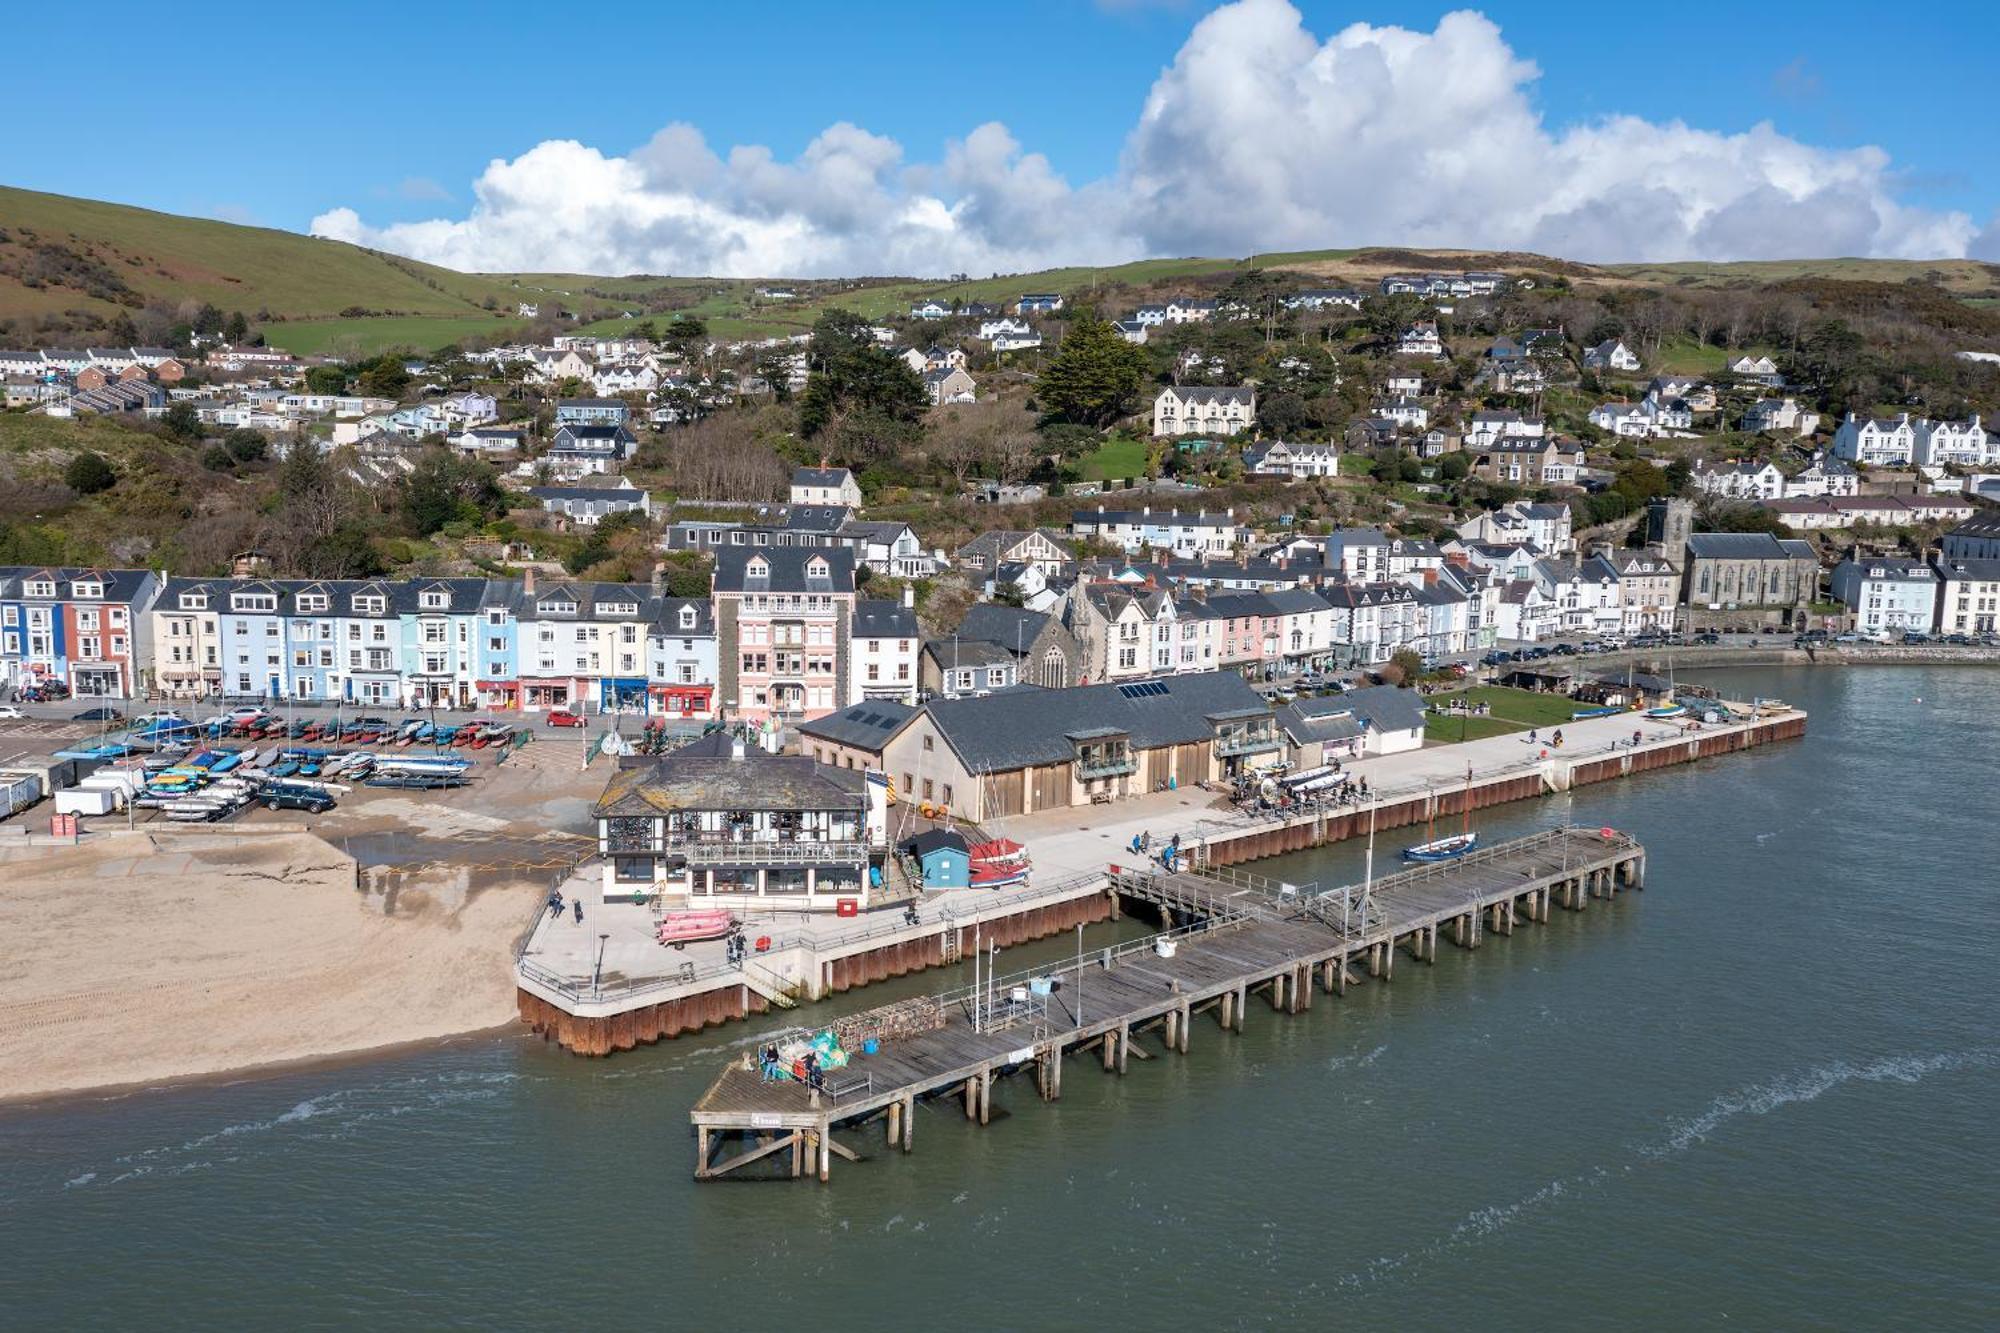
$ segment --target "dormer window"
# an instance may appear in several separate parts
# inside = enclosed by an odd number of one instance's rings
[[[806,571],[809,577],[816,578],[824,578],[828,576],[829,567],[823,559],[816,557],[808,562]]]
[[[353,600],[354,609],[357,614],[370,615],[380,615],[386,611],[386,600],[382,595],[371,594],[356,596]]]
[[[77,581],[72,584],[72,596],[79,599],[101,599],[104,594],[104,586],[101,582],[89,581]]]
[[[544,615],[560,615],[567,616],[574,615],[577,610],[577,603],[571,600],[546,599],[538,603],[538,611]]]
[[[301,593],[296,598],[296,609],[302,613],[322,613],[328,610],[330,603],[328,595],[323,593]]]
[[[420,595],[420,605],[423,610],[440,610],[447,609],[449,605],[449,593],[444,590],[425,590]]]
[[[598,607],[598,613],[603,616],[610,617],[627,617],[636,616],[638,612],[638,607],[636,603],[620,602],[618,603],[600,603]]]
[[[33,580],[26,583],[26,592],[28,596],[40,598],[53,598],[55,594],[55,586],[52,581],[44,580]]]
[[[180,595],[179,600],[180,610],[198,611],[207,609],[208,603],[207,594],[201,593],[188,592]]]
[[[745,573],[747,578],[756,579],[768,579],[770,571],[768,563],[760,557],[752,560],[747,564]]]
[[[679,624],[684,629],[694,628],[697,622],[696,614],[692,606],[684,606],[679,613]]]
[[[277,599],[275,594],[246,594],[235,594],[231,600],[232,609],[241,612],[271,612],[276,610]]]

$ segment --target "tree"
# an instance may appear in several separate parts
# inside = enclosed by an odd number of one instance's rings
[[[232,344],[242,344],[248,339],[249,331],[248,322],[242,311],[234,311],[228,316],[223,327],[223,338]]]
[[[208,446],[201,454],[201,464],[210,471],[224,472],[229,471],[235,466],[235,460],[230,450],[222,444],[216,443]]]
[[[1035,390],[1046,411],[1060,420],[1096,426],[1107,425],[1129,412],[1147,377],[1150,363],[1144,348],[1126,341],[1109,322],[1086,310],[1073,321],[1058,350],[1040,377]]]
[[[253,428],[244,427],[231,430],[222,443],[233,462],[247,463],[261,460],[265,457],[268,447],[267,437],[260,431]]]
[[[107,490],[117,482],[116,474],[109,462],[100,455],[91,451],[84,451],[74,456],[65,468],[64,483],[79,495],[91,495]]]
[[[167,408],[161,419],[163,427],[170,438],[185,443],[191,443],[202,438],[204,434],[198,411],[190,401],[176,401]]]
[[[213,304],[203,303],[195,311],[190,323],[195,333],[211,336],[221,333],[224,323],[224,316]]]
[[[1424,669],[1421,655],[1413,649],[1405,647],[1397,650],[1378,673],[1385,683],[1406,686],[1418,679]]]
[[[831,433],[868,454],[880,451],[884,441],[894,443],[910,433],[898,428],[915,423],[928,407],[928,396],[920,379],[907,364],[876,344],[866,321],[850,312],[834,308],[822,315],[815,325],[808,353],[809,377],[800,407],[800,431],[808,438]]]
[[[415,536],[428,537],[455,521],[477,523],[498,512],[505,501],[492,468],[479,460],[463,458],[444,448],[425,449],[401,483],[400,507]]]
[[[403,367],[401,355],[387,353],[363,365],[356,376],[356,386],[362,394],[399,399],[409,386],[411,376]]]
[[[314,366],[307,370],[305,378],[306,388],[310,393],[336,395],[346,393],[348,381],[346,373],[338,366]]]
[[[668,326],[663,336],[665,344],[684,358],[692,359],[699,353],[706,343],[708,332],[705,322],[696,316],[682,315],[676,317]]]
[[[1455,452],[1444,455],[1438,465],[1439,476],[1441,480],[1449,482],[1463,481],[1470,473],[1471,463],[1464,452]]]

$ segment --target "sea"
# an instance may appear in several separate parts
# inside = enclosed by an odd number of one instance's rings
[[[1565,821],[1630,830],[1649,848],[1647,887],[1462,952],[1442,941],[1434,966],[1399,957],[1394,977],[1286,1018],[1253,1001],[1241,1036],[1197,1020],[1188,1057],[1135,1060],[1123,1078],[1073,1059],[1058,1103],[1041,1104],[1026,1077],[997,1083],[990,1126],[970,1125],[951,1101],[919,1107],[912,1155],[885,1152],[879,1124],[846,1135],[867,1160],[834,1162],[832,1184],[764,1178],[695,1183],[687,1110],[720,1068],[772,1024],[736,1023],[604,1060],[576,1059],[526,1036],[491,1035],[312,1069],[0,1108],[0,1321],[13,1328],[686,1328],[1223,1329],[1361,1324],[1399,1328],[1991,1329],[2000,1323],[2000,899],[2000,672],[1944,667],[1750,670],[1701,677],[1733,697],[1780,696],[1812,712],[1806,738],[1478,814],[1491,841]],[[1347,844],[1262,863],[1261,872],[1325,886],[1361,877],[1363,848]],[[935,971],[834,999],[829,1014],[954,983]],[[1067,938],[1013,951],[1010,965],[1067,952]],[[1385,866],[1410,829],[1377,843]]]

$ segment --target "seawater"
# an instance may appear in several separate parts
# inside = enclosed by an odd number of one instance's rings
[[[948,1102],[919,1109],[912,1156],[883,1153],[879,1125],[848,1135],[872,1160],[834,1165],[834,1183],[692,1182],[687,1107],[761,1024],[735,1024],[601,1062],[573,1059],[530,1039],[488,1037],[336,1068],[0,1110],[0,1304],[9,1327],[770,1326],[799,1319],[826,1330],[907,1326],[1240,1328],[1369,1320],[1386,1327],[1992,1328],[2000,1302],[2000,981],[2000,811],[1991,764],[2000,736],[1989,669],[1769,670],[1705,677],[1734,695],[1779,694],[1813,711],[1807,739],[1479,814],[1493,840],[1563,820],[1629,829],[1649,847],[1649,888],[1460,953],[1442,942],[1435,967],[1399,957],[1395,977],[1285,1019],[1254,1002],[1242,1037],[1196,1022],[1190,1057],[1136,1061],[1123,1079],[1073,1060],[1059,1104],[1041,1105],[1026,1078],[996,1086],[994,1123],[981,1131]],[[1349,844],[1264,863],[1264,872],[1328,885],[1361,875],[1362,848]],[[948,983],[935,972],[840,999],[847,1008]],[[1384,867],[1414,829],[1378,841]]]

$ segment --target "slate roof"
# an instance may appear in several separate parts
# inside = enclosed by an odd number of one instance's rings
[[[1270,706],[1235,672],[1210,672],[1125,684],[1106,684],[1056,690],[1022,687],[975,698],[933,701],[925,706],[935,726],[964,764],[974,772],[1006,771],[1030,765],[1067,762],[1075,756],[1073,736],[1094,730],[1128,734],[1135,750],[1213,739],[1212,715],[1245,713],[1268,714]]]
[[[753,745],[745,745],[742,758],[732,757],[730,734],[719,731],[657,760],[617,771],[611,778],[593,810],[595,817],[659,814],[675,810],[858,810],[866,808],[861,771],[825,768],[806,756],[772,755]]]
[[[1010,648],[1017,644],[1024,649],[1035,641],[1049,623],[1050,617],[1046,614],[994,603],[980,603],[971,607],[958,627],[957,635],[960,640],[982,640]]]
[[[836,546],[781,547],[723,547],[717,549],[714,587],[718,592],[851,593],[854,589],[854,566],[852,550]],[[750,563],[761,558],[770,569],[767,578],[752,580],[747,573]],[[807,567],[814,558],[824,562],[829,573],[822,579],[808,578]]]
[[[1781,559],[1787,557],[1777,538],[1768,533],[1694,533],[1687,538],[1687,549],[1691,558],[1719,559]]]
[[[895,600],[857,600],[855,605],[850,639],[900,638],[917,639],[921,633],[914,609],[906,607]]]
[[[851,470],[844,468],[827,468],[799,467],[792,472],[791,484],[795,486],[836,487],[843,485],[843,481],[851,478]]]
[[[870,700],[798,725],[801,734],[876,753],[918,712],[915,708],[895,701]]]
[[[924,653],[933,660],[941,671],[964,669],[984,669],[990,666],[1006,666],[1014,664],[1015,656],[1012,650],[1000,643],[991,640],[942,638],[929,641],[924,645]]]

